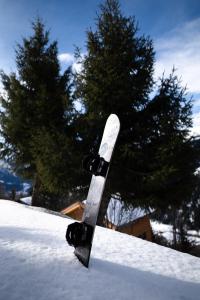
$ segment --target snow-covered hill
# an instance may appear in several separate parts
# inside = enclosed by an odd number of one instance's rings
[[[72,220],[30,208],[26,206],[8,201],[0,200],[0,300],[68,300],[83,299],[100,300],[104,299],[135,300],[144,300],[199,299],[200,291],[200,259],[195,257],[153,244],[131,236],[98,227],[96,229],[89,270],[83,267],[73,254],[73,248],[68,246],[65,240],[66,227]]]

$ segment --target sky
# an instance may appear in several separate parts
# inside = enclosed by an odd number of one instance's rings
[[[188,96],[193,96],[194,103],[193,112],[194,124],[193,131],[200,134],[200,30],[200,0],[170,0],[166,1],[158,0],[120,0],[122,12],[127,16],[134,16],[139,26],[139,34],[149,35],[153,41],[156,54],[155,72],[154,73],[155,79],[161,76],[163,72],[167,75],[174,66],[177,70],[177,74],[182,80],[182,85],[187,85],[188,91]],[[62,67],[64,68],[71,63],[74,63],[73,53],[76,46],[80,47],[83,53],[87,50],[85,49],[86,39],[86,31],[90,28],[95,28],[95,19],[99,8],[100,0],[75,0],[71,1],[67,0],[0,0],[0,69],[2,69],[7,73],[16,70],[15,61],[15,48],[17,43],[21,43],[23,37],[28,37],[31,33],[31,23],[35,17],[40,16],[44,22],[47,29],[50,29],[50,38],[58,41],[59,57]]]

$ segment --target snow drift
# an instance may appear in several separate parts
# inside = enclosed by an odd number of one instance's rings
[[[200,259],[187,254],[174,251],[143,240],[110,230],[97,227],[95,234],[91,256],[90,268],[88,269],[82,266],[73,253],[73,248],[68,246],[65,240],[66,225],[74,221],[69,219],[5,200],[0,200],[0,300],[30,300],[35,299],[39,300],[82,299],[100,300],[105,299],[143,299],[158,300],[181,299],[199,299],[200,289]]]

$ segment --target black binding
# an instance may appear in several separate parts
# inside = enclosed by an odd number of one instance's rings
[[[96,176],[101,176],[106,177],[107,172],[109,167],[109,162],[107,162],[102,156],[101,158],[99,154],[90,154],[86,156],[83,161],[83,168],[87,171],[91,173]]]
[[[68,243],[70,246],[74,246],[75,248],[79,246],[83,246],[88,244],[91,242],[94,228],[90,225],[87,224],[83,222],[82,223],[76,222],[74,222],[68,226],[66,234],[66,239]]]

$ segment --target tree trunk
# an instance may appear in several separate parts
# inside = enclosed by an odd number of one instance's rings
[[[35,176],[34,187],[33,186],[32,200],[32,206],[41,206],[40,201],[40,196],[39,198],[40,192],[41,183],[38,175],[37,173]]]
[[[173,245],[175,249],[177,246],[177,221],[176,208],[174,208],[173,211]]]

